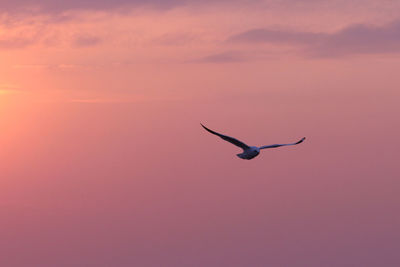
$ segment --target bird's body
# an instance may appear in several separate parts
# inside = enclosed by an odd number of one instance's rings
[[[245,149],[244,148],[243,153],[237,154],[238,157],[244,159],[250,160],[259,155],[260,151],[260,149],[258,147],[252,146],[247,149]]]
[[[258,147],[254,146],[249,146],[242,142],[232,137],[227,136],[216,132],[209,129],[203,125],[201,124],[202,127],[209,132],[213,134],[218,136],[224,140],[229,142],[243,149],[243,152],[237,155],[239,158],[249,160],[254,158],[260,154],[260,149],[274,148],[283,146],[296,145],[301,143],[305,140],[305,136],[300,140],[298,142],[286,144],[277,144]]]

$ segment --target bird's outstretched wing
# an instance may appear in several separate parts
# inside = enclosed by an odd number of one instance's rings
[[[274,148],[284,146],[296,145],[302,143],[305,139],[305,137],[302,138],[302,139],[297,142],[288,144],[276,144],[264,146],[261,146],[260,149]]]
[[[224,140],[229,142],[243,149],[248,149],[249,147],[249,146],[242,142],[232,137],[226,136],[211,130],[206,127],[202,124],[201,125],[202,127],[209,132],[213,134],[218,136]]]

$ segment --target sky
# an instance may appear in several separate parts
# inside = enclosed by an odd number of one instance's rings
[[[141,267],[232,266],[313,267],[400,266],[400,228],[399,136],[400,2],[392,0],[216,0],[115,0],[81,1],[0,0],[0,265],[10,267],[52,266]],[[294,142],[304,136],[308,139],[300,145],[262,151],[258,157],[250,161],[242,160],[235,156],[241,150],[203,130],[200,122],[211,129],[237,138],[253,146]]]

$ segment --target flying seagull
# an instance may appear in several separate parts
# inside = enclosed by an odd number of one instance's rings
[[[232,137],[231,137],[221,134],[209,129],[202,124],[201,125],[202,127],[209,132],[213,134],[218,136],[224,140],[229,142],[243,149],[243,153],[237,154],[238,158],[250,160],[259,155],[261,149],[274,148],[284,146],[296,145],[301,143],[305,140],[305,136],[300,140],[294,143],[284,144],[276,144],[263,146],[259,147],[253,146],[249,146],[242,142]]]

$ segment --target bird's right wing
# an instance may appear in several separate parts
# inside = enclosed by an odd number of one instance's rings
[[[249,147],[249,146],[242,142],[232,137],[227,136],[216,132],[209,129],[203,125],[201,124],[202,127],[209,132],[213,134],[218,136],[224,140],[229,142],[243,149],[248,149]]]
[[[260,147],[260,149],[274,148],[284,146],[296,145],[302,143],[305,139],[305,137],[302,138],[302,139],[297,142],[288,144],[278,144],[263,146]]]

